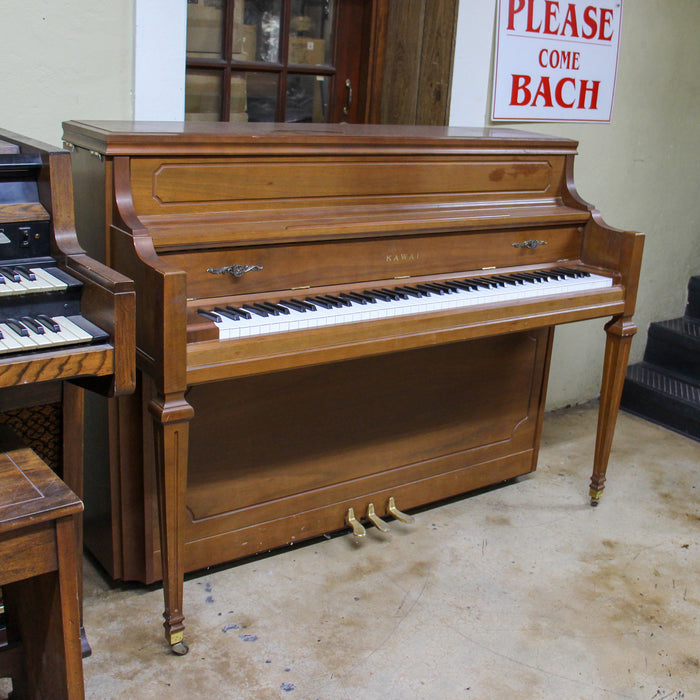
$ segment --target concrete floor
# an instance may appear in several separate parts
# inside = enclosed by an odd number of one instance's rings
[[[185,589],[187,657],[174,657],[161,640],[162,590],[110,585],[89,562],[85,563],[85,624],[94,654],[84,662],[87,698],[208,698],[320,700],[475,699],[608,699],[669,700],[700,698],[700,444],[632,416],[620,414],[605,493],[598,508],[589,507],[587,494],[598,408],[592,405],[549,413],[546,418],[538,471],[512,483],[420,511],[413,526],[394,522],[387,536],[372,528],[359,544],[349,535],[328,538],[187,579]]]

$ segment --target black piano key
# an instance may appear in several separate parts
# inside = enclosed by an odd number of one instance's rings
[[[394,289],[382,288],[381,291],[390,294],[395,300],[408,299],[408,294],[399,290],[398,288]]]
[[[449,294],[455,293],[456,289],[449,284],[444,282],[435,282],[430,284],[430,286],[439,289],[442,293]]]
[[[363,294],[373,297],[375,300],[386,301],[392,301],[394,297],[381,290],[371,289],[369,290],[364,290]]]
[[[474,291],[478,289],[478,285],[475,284],[468,279],[461,280],[454,280],[454,284],[461,289],[467,291]]]
[[[258,308],[258,306],[254,304],[245,304],[241,307],[247,311],[261,317],[267,317],[271,314],[263,308]]]
[[[23,316],[19,318],[23,324],[31,329],[34,333],[39,334],[44,334],[44,327],[38,321],[33,318],[29,316]]]
[[[312,302],[304,300],[298,298],[294,298],[290,300],[299,304],[304,307],[308,311],[316,311],[316,306]]]
[[[274,304],[270,301],[264,301],[262,305],[266,308],[273,309],[277,312],[276,315],[282,314],[285,315],[289,314],[289,310],[286,306],[282,306],[282,304]]]
[[[505,284],[512,285],[514,286],[518,284],[518,281],[514,279],[507,275],[494,275],[493,278],[502,282]]]
[[[236,307],[231,306],[227,306],[226,309],[238,315],[242,318],[248,320],[252,318],[251,314],[243,309]]]
[[[333,302],[338,302],[342,306],[348,307],[352,306],[353,301],[346,299],[342,298],[341,296],[331,295],[324,295],[324,298],[331,300]]]
[[[13,270],[22,277],[29,281],[35,281],[36,277],[35,273],[28,268],[24,266],[18,265],[13,266]]]
[[[306,300],[308,302],[320,306],[325,309],[337,308],[343,305],[339,304],[335,304],[321,296],[316,296],[314,297],[307,297]],[[301,311],[306,311],[306,309],[302,308]]]
[[[269,315],[276,316],[280,315],[280,310],[274,305],[268,302],[258,302],[253,304],[253,306],[268,312]]]
[[[515,279],[519,280],[524,283],[531,283],[531,280],[524,274],[526,273],[512,273],[513,274],[511,276]]]
[[[412,286],[402,286],[395,289],[410,296],[415,298],[419,298],[429,296],[429,292],[424,292],[417,288]]]
[[[219,315],[234,321],[238,321],[241,320],[241,316],[233,311],[219,307],[215,307],[213,312]]]
[[[13,318],[7,318],[4,322],[7,326],[11,328],[17,335],[24,337],[29,337],[29,333],[27,328],[18,320]]]
[[[56,333],[60,332],[60,326],[50,317],[44,314],[37,314],[36,319],[46,328],[52,332]]]
[[[0,267],[0,274],[7,278],[9,280],[17,283],[21,282],[21,276],[12,269],[7,267]]]
[[[217,314],[208,310],[199,308],[201,309],[197,309],[197,313],[217,323],[221,323],[221,317]]]
[[[356,293],[342,293],[338,295],[339,297],[347,300],[351,302],[356,304],[365,305],[369,303],[367,299],[361,295]]]
[[[304,313],[308,310],[306,305],[299,301],[289,300],[283,300],[278,303],[292,310]]]

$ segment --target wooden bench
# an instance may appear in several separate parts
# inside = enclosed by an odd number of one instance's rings
[[[84,697],[80,631],[80,608],[78,595],[80,558],[77,547],[77,522],[83,506],[78,498],[33,451],[14,442],[5,435],[0,435],[0,581],[6,617],[7,644],[0,648],[0,677],[13,679],[13,698],[34,698],[71,699]]]

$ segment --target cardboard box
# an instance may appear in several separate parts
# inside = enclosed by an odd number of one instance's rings
[[[187,11],[187,35],[186,52],[197,57],[218,58],[222,55],[222,46],[224,11],[223,0],[188,0]]]
[[[323,65],[325,62],[325,39],[306,37],[289,37],[289,63],[294,64],[317,65]]]
[[[241,24],[239,25],[234,25],[233,37],[232,46],[233,44],[232,57],[233,60],[246,61],[256,61],[257,35],[257,25],[249,25]]]
[[[230,92],[230,113],[242,113],[247,111],[247,80],[245,75],[235,75],[231,77]]]

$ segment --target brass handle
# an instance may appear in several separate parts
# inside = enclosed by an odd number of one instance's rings
[[[347,98],[345,106],[343,108],[343,114],[347,116],[349,112],[352,105],[353,95],[351,80],[348,77],[345,81],[345,86],[347,90]]]
[[[527,241],[511,243],[513,247],[521,248],[525,248],[536,249],[540,245],[546,245],[548,241],[534,240],[527,240]]]
[[[264,268],[259,265],[246,265],[237,264],[220,268],[208,268],[206,272],[213,274],[224,274],[229,273],[238,279],[250,271],[261,270]]]

